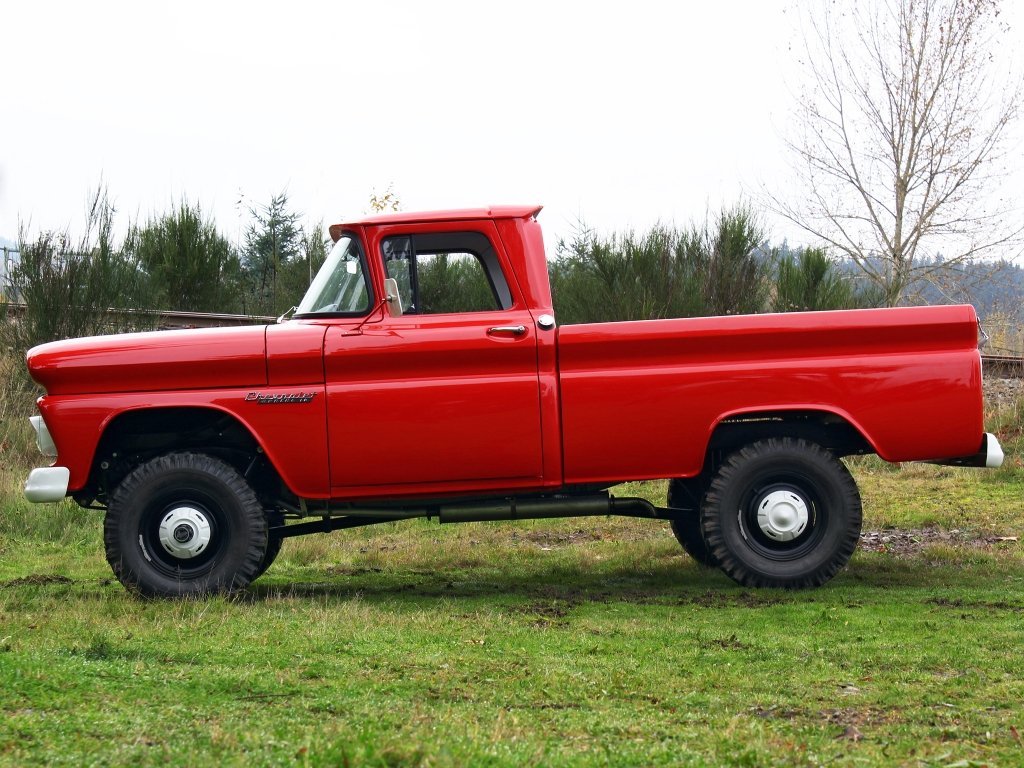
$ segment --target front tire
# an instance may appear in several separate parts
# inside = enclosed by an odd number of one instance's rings
[[[151,597],[182,597],[234,592],[251,583],[266,554],[268,540],[266,515],[251,488],[233,467],[210,456],[192,453],[171,453],[152,459],[129,473],[111,495],[103,530],[107,559],[117,579],[132,592]]]
[[[833,577],[849,560],[859,540],[862,512],[859,492],[849,471],[829,451],[814,443],[794,438],[776,438],[755,442],[732,454],[717,472],[704,499],[700,519],[705,543],[725,574],[744,586],[793,588],[818,587]]]

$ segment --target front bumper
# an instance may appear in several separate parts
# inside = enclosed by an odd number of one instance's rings
[[[70,470],[65,467],[55,467],[36,468],[31,471],[25,485],[25,495],[29,502],[40,503],[60,501],[66,496],[70,477]]]
[[[71,471],[66,467],[56,466],[32,469],[25,484],[25,496],[31,502],[37,503],[54,502],[63,499],[67,494]],[[46,424],[40,415],[36,415],[29,419],[36,434],[37,447],[44,456],[56,458],[58,451]]]

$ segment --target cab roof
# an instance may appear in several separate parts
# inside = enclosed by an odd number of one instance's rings
[[[427,222],[471,220],[482,219],[529,218],[536,217],[543,207],[538,205],[505,205],[482,208],[442,210],[420,212],[400,212],[375,215],[347,221],[343,223],[331,225],[329,229],[333,240],[337,240],[345,227],[355,225],[400,224]]]
[[[465,220],[487,218],[523,218],[534,217],[539,213],[543,206],[531,205],[507,205],[482,208],[442,210],[420,212],[400,212],[380,214],[343,222],[347,224],[398,224],[435,221]]]

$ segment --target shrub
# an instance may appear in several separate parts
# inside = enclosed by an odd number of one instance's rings
[[[854,280],[853,276],[839,271],[835,263],[823,248],[807,248],[797,252],[776,253],[774,289],[771,304],[773,311],[780,312],[845,309],[880,306],[885,299],[878,290],[863,286]]]

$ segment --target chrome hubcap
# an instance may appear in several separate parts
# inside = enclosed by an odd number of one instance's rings
[[[806,502],[795,492],[787,490],[776,490],[766,495],[758,505],[757,514],[758,525],[765,535],[776,541],[790,541],[800,536],[807,526],[809,519],[809,511]]]
[[[211,525],[206,516],[198,509],[188,506],[181,506],[170,510],[161,521],[159,528],[160,543],[167,553],[179,559],[191,559],[205,551],[211,539]]]

